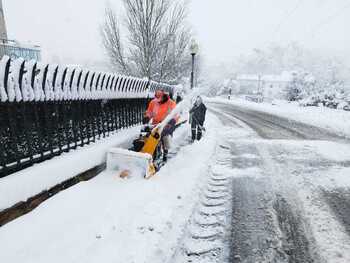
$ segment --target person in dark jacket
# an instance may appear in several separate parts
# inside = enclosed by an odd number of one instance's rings
[[[202,133],[204,129],[203,125],[204,125],[206,113],[206,107],[203,102],[201,97],[199,96],[198,96],[195,101],[194,105],[190,111],[191,117],[191,124],[192,138],[193,142],[195,139],[200,140],[202,136]]]

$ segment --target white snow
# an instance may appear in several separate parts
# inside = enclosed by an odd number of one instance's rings
[[[263,140],[250,128],[242,122],[226,114],[233,122],[225,127],[209,112],[207,123],[207,131],[202,141],[181,147],[177,155],[168,161],[158,174],[150,180],[145,180],[136,176],[126,179],[119,178],[119,174],[113,171],[106,171],[89,181],[78,184],[58,194],[45,202],[32,212],[0,228],[0,238],[1,256],[4,262],[85,262],[139,263],[144,262],[160,263],[168,262],[185,233],[185,226],[196,206],[201,189],[209,173],[225,174],[233,179],[239,177],[252,177],[266,180],[271,183],[271,193],[281,193],[303,218],[307,230],[306,234],[314,241],[312,248],[327,262],[350,262],[350,240],[343,227],[334,216],[320,195],[320,190],[341,187],[350,188],[349,168],[343,166],[342,162],[350,162],[350,146],[342,143],[319,141]],[[69,171],[78,164],[86,169],[87,162],[92,167],[92,157],[96,154],[99,163],[103,161],[108,144],[113,144],[107,142],[100,147],[94,146],[83,154],[73,152],[65,156],[73,155],[69,162],[57,159],[52,162],[50,169],[36,178],[60,177],[64,171]],[[312,115],[304,107],[306,118],[301,114],[298,107],[289,104],[289,113],[280,105],[256,104],[243,101],[230,101],[217,99],[210,102],[220,101],[267,112],[287,117],[293,115],[297,121],[307,122]],[[0,183],[0,204],[4,205],[1,196],[6,189],[8,197],[25,177],[26,183],[32,187],[31,180],[34,174],[23,174],[21,179],[14,177],[11,191]],[[174,149],[182,144],[185,138],[189,136],[189,126],[185,125],[175,132],[173,143]],[[234,158],[256,160],[259,165],[252,167],[232,167]],[[321,117],[313,124],[325,128],[325,117]],[[338,128],[344,130],[347,124],[341,125],[337,110],[333,118],[337,118]],[[246,152],[239,150],[241,146],[256,148],[256,151]],[[218,154],[217,148],[224,149],[225,154]],[[130,131],[124,131],[124,135],[119,137],[130,135]],[[339,130],[329,129],[335,133]]]
[[[9,58],[8,56],[4,56],[2,60],[0,62],[0,96],[1,102],[6,102],[8,100],[8,96],[6,92],[4,80],[5,75],[5,71],[6,65],[8,62]]]
[[[95,143],[61,155],[51,160],[41,163],[35,165],[6,177],[0,179],[0,211],[9,207],[21,201],[25,201],[29,198],[66,180],[71,178],[96,166],[103,163],[106,159],[106,153],[109,148],[116,146],[131,140],[131,138],[136,137],[139,131],[140,127],[136,127],[120,131],[113,135],[104,139],[99,140]]]
[[[134,178],[124,180],[119,178],[114,172],[105,172],[90,181],[81,183],[67,190],[60,193],[42,204],[32,212],[0,228],[0,237],[1,257],[4,262],[24,262],[28,263],[53,262],[105,262],[123,263],[128,262],[161,262],[171,255],[171,248],[175,247],[182,230],[195,204],[200,183],[206,176],[209,164],[216,145],[216,128],[206,132],[205,136],[201,141],[181,148],[178,154],[168,162],[155,177],[149,180]],[[173,147],[178,146],[189,134],[189,126],[183,126],[175,133]],[[217,126],[217,120],[211,116],[208,121],[209,126]]]
[[[19,74],[21,66],[21,64],[25,61],[21,58],[17,59],[11,64],[9,78],[9,84],[8,88],[9,92],[9,101],[12,102],[15,100],[17,101],[15,102],[19,102],[22,100],[22,96],[21,91],[19,85]]]
[[[152,81],[150,86],[145,90],[138,89],[142,86],[144,89],[149,83],[147,79],[140,79],[130,76],[120,76],[110,73],[88,71],[76,65],[72,66],[67,66],[59,65],[54,88],[53,82],[57,65],[51,64],[44,64],[34,61],[25,61],[21,58],[13,60],[4,55],[0,62],[0,98],[1,102],[12,101],[20,102],[22,99],[26,101],[39,101],[64,100],[105,99],[128,98],[144,98],[153,97],[154,93],[152,89],[157,87],[170,90],[176,88],[169,85]],[[23,62],[27,71],[22,79],[22,89],[20,89],[19,80],[20,68]],[[8,78],[8,87],[5,89],[4,81],[6,64],[10,61],[10,70]],[[86,72],[90,72],[85,87],[83,87],[85,80]],[[37,72],[31,71],[36,63],[37,67]],[[45,83],[43,82],[45,70],[47,74]],[[34,84],[32,85],[31,80],[34,73]],[[67,71],[63,82],[63,72]],[[78,86],[78,79],[81,74],[80,82]],[[114,79],[119,78],[117,83]],[[93,75],[95,79],[91,82]],[[99,76],[99,81],[97,82]]]

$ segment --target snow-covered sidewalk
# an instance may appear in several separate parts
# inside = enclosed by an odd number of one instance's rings
[[[10,207],[18,202],[25,201],[29,198],[34,196],[60,183],[77,175],[105,162],[106,158],[106,153],[108,149],[114,146],[125,144],[130,144],[131,138],[136,137],[139,132],[140,128],[139,126],[119,131],[112,135],[82,148],[63,154],[48,161],[40,163],[21,171],[3,178],[0,178],[0,211]]]
[[[161,263],[162,253],[161,247],[168,254],[170,248],[175,246],[178,238],[190,214],[198,196],[195,192],[199,190],[201,182],[206,178],[208,167],[217,142],[216,129],[209,129],[204,138],[199,142],[182,147],[179,151],[156,176],[150,180],[145,180],[140,178],[120,179],[115,174],[106,171],[89,181],[78,184],[58,194],[41,205],[30,213],[0,228],[0,237],[1,257],[4,262],[24,262],[28,263],[53,262],[105,262],[152,262],[147,259],[157,253]],[[189,126],[185,125],[179,129],[174,140],[174,147],[189,135]],[[218,121],[212,114],[208,119],[207,124],[211,127],[217,127]],[[57,166],[58,170],[49,175],[53,177],[63,171]]]
[[[323,128],[333,133],[350,138],[350,112],[339,110],[330,109],[325,107],[301,107],[296,103],[289,103],[285,101],[277,100],[272,103],[257,103],[234,97],[230,100],[217,97],[219,98],[207,98],[207,102],[216,102],[228,104],[272,114],[293,120]]]

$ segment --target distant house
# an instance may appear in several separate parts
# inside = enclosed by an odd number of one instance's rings
[[[293,80],[293,73],[289,72],[284,72],[279,75],[269,75],[243,74],[237,75],[236,79],[238,84],[240,94],[252,95],[256,95],[258,94],[263,96],[266,98],[282,98],[287,87]]]

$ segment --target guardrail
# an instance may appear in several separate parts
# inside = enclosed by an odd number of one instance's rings
[[[114,132],[140,123],[149,100],[153,95],[156,89],[163,89],[172,93],[172,86],[142,79],[108,73],[96,72],[75,68],[44,64],[33,61],[27,62],[22,59],[12,60],[5,56],[0,63],[0,177],[3,177],[37,163],[93,142]]]
[[[264,97],[259,95],[246,95],[245,98],[248,101],[259,103],[262,103],[264,101]]]

